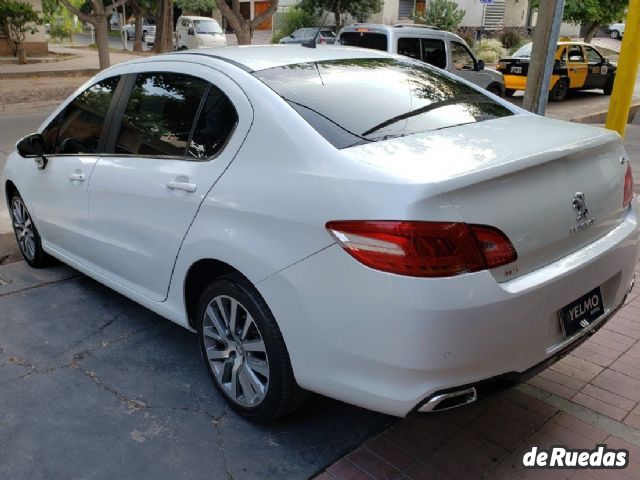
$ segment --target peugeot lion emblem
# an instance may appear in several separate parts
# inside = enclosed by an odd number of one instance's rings
[[[579,221],[588,216],[588,209],[586,205],[585,197],[584,193],[580,192],[576,192],[574,196],[573,202],[573,206],[577,213],[577,217],[576,220]]]
[[[576,213],[576,219],[579,223],[575,226],[570,229],[570,233],[575,233],[584,230],[588,228],[595,223],[595,219],[591,218],[587,219],[589,212],[586,203],[585,194],[581,192],[576,192],[572,201],[572,205]]]

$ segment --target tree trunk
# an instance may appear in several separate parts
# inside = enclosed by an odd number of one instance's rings
[[[590,25],[585,36],[584,41],[586,43],[591,43],[592,40],[600,25],[596,22],[594,22],[590,24]]]
[[[154,47],[155,52],[162,53],[173,51],[173,0],[162,0],[159,2],[158,13],[158,20],[156,30],[156,35]]]
[[[339,32],[342,27],[341,20],[341,14],[339,5],[337,1],[334,4],[333,12],[335,21],[335,32]]]
[[[102,21],[98,22],[94,25],[95,29],[95,37],[98,50],[99,64],[100,71],[110,66],[109,42],[108,29],[108,20],[106,16],[102,16]]]
[[[133,51],[136,52],[143,52],[142,39],[142,24],[143,18],[142,11],[136,9],[135,14],[135,29]]]
[[[245,24],[238,28],[234,28],[234,32],[237,38],[238,45],[250,45],[252,38],[252,30],[249,24],[245,22]]]

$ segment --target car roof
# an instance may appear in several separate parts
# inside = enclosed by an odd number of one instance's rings
[[[395,56],[382,51],[344,46],[317,46],[317,48],[310,48],[297,44],[276,44],[271,45],[234,46],[218,48],[191,50],[172,54],[178,57],[184,55],[203,55],[216,59],[223,60],[249,71],[257,71],[286,65],[333,60],[367,58],[394,58]]]
[[[411,35],[434,38],[452,38],[459,39],[461,38],[457,35],[447,31],[437,29],[437,28],[424,25],[398,24],[392,26],[383,24],[365,23],[356,23],[345,26],[340,32],[353,32],[360,28],[369,28],[376,32],[383,31],[392,35]]]
[[[188,15],[181,15],[180,19],[181,18],[183,18],[191,20],[216,20],[211,17],[196,16]]]

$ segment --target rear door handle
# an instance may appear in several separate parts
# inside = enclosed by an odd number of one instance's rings
[[[181,190],[190,193],[194,193],[197,189],[197,185],[192,183],[184,182],[172,181],[167,184],[167,188],[171,189],[172,190]]]
[[[81,182],[85,181],[86,177],[87,176],[83,173],[72,173],[69,178],[70,178],[71,181],[77,181]]]

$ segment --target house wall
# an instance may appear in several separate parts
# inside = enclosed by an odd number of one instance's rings
[[[23,44],[25,48],[27,56],[46,56],[48,53],[48,46],[46,33],[43,25],[37,26],[38,31],[34,34],[27,33]],[[5,37],[0,34],[0,56],[12,56],[12,53]],[[27,3],[30,3],[37,12],[41,14],[42,12],[42,5],[41,0],[21,0]]]

